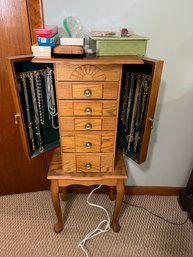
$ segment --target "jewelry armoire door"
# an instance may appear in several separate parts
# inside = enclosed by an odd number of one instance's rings
[[[118,148],[122,149],[125,154],[139,164],[145,162],[148,153],[148,149],[151,133],[153,126],[154,116],[157,100],[161,77],[163,65],[163,61],[144,57],[143,60],[145,64],[137,65],[124,65],[123,70],[121,97],[120,109],[119,118],[118,135],[117,142]]]
[[[15,119],[15,125],[19,127],[23,148],[25,152],[25,156],[30,160],[46,153],[59,146],[59,131],[56,102],[53,66],[52,64],[36,63],[31,62],[32,56],[25,56],[9,57],[7,65],[9,74],[11,89],[16,110]],[[49,162],[49,153],[45,161]]]
[[[19,0],[15,1],[9,0],[0,0],[0,14],[1,18],[0,29],[1,40],[0,49],[0,101],[1,111],[0,134],[0,195],[43,190],[48,189],[49,186],[46,177],[47,173],[46,166],[46,154],[44,154],[32,159],[28,158],[23,147],[21,135],[18,124],[16,126],[14,116],[17,117],[17,110],[14,105],[9,77],[6,64],[7,60],[7,57],[12,56],[31,54],[32,34],[33,25],[39,26],[43,25],[41,5],[41,0]]]

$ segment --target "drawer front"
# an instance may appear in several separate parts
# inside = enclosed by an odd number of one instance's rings
[[[92,131],[109,130],[110,131],[115,130],[116,126],[116,117],[112,117],[94,118],[83,118],[65,117],[60,117],[60,127],[61,131],[70,131],[72,130],[89,131],[87,132]]]
[[[75,137],[75,151],[78,152],[100,152],[101,144],[101,135],[99,134],[76,134]]]
[[[113,171],[114,163],[114,154],[111,153],[107,154],[101,154],[95,155],[91,154],[87,155],[78,154],[64,153],[66,154],[62,154],[63,171],[64,173],[81,172],[111,172]]]
[[[102,102],[76,102],[72,105],[74,105],[74,115],[77,116],[101,116],[102,114]]]
[[[58,99],[117,99],[118,95],[119,87],[119,83],[115,82],[95,83],[91,83],[87,82],[83,83],[76,83],[62,82],[58,82],[56,86]]]
[[[58,100],[59,117],[66,116],[88,116],[86,117],[95,116],[116,116],[117,114],[117,102],[115,101],[103,101],[88,102],[82,101],[76,102],[72,101]]]
[[[80,156],[76,156],[76,166],[77,172],[100,172],[100,166],[101,168],[100,162],[101,160],[100,156],[95,156],[89,155],[91,156],[86,155],[82,155]]]
[[[75,130],[84,130],[84,131],[101,130],[102,126],[102,119],[98,118],[100,119],[81,119],[75,118]]]
[[[120,81],[121,71],[121,65],[97,65],[87,64],[83,65],[67,64],[56,64],[56,79],[59,81]]]
[[[61,142],[62,152],[68,152],[66,153],[72,152],[81,153],[94,153],[92,152],[101,153],[99,152],[104,153],[113,152],[114,150],[115,139],[114,132],[96,133],[74,133],[76,134],[71,133],[67,133],[63,132],[61,138]]]
[[[90,84],[86,85],[82,84],[73,84],[72,87],[72,94],[74,99],[101,99],[102,97],[103,86],[102,84],[94,85]]]

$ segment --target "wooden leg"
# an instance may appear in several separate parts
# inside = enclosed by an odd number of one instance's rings
[[[115,188],[116,187],[112,186],[109,188],[109,198],[112,202],[113,201],[116,199],[115,194],[114,190],[115,192]]]
[[[59,221],[55,224],[54,229],[56,233],[60,233],[63,229],[63,224],[61,208],[60,203],[59,196],[59,192],[58,181],[53,179],[52,181],[51,179],[51,195],[53,204],[56,214],[58,220]]]
[[[119,221],[118,223],[118,218],[122,204],[123,199],[124,195],[124,181],[121,179],[117,181],[116,191],[117,191],[116,199],[115,204],[113,215],[112,219],[111,226],[114,232],[119,232],[120,228]]]
[[[66,187],[62,187],[62,194],[61,198],[63,201],[67,201],[67,188]]]

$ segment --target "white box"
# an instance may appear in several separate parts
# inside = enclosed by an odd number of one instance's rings
[[[72,38],[62,37],[64,38],[60,38],[60,44],[63,45],[76,45],[83,46],[84,44],[84,38]]]

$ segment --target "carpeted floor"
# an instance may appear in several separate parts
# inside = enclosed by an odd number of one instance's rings
[[[62,203],[62,207],[65,217],[65,225],[64,229],[60,234],[56,234],[53,230],[53,226],[56,221],[55,213],[52,204],[49,191],[6,196],[0,196],[0,257],[83,257],[86,255],[77,246],[87,233],[96,228],[100,221],[106,217],[105,213],[101,210],[87,205],[86,200],[87,195],[83,194],[76,195],[70,194],[68,202]],[[163,221],[153,216],[144,210],[135,208],[127,205],[123,205],[120,219],[121,231],[117,234],[112,231],[102,234],[86,243],[87,249],[90,257],[193,257],[193,225],[189,220],[184,226],[174,226]],[[186,213],[182,212],[177,202],[176,197],[154,196],[126,196],[125,200],[131,203],[143,206],[169,220],[176,222],[183,222],[186,218]],[[110,201],[107,195],[95,194],[91,197],[91,201],[101,205],[108,209],[111,215],[113,209],[114,203]]]

